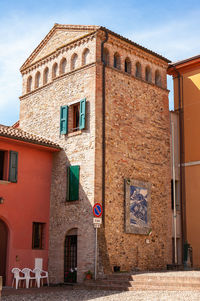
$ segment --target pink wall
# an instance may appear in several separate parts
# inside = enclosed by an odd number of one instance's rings
[[[8,237],[7,264],[7,280],[6,285],[11,285],[12,275],[11,270],[14,266],[19,268],[28,267],[33,269],[35,264],[35,258],[43,258],[43,269],[48,270],[48,256],[49,224],[50,194],[51,179],[52,159],[52,149],[44,147],[0,137],[0,150],[12,150],[18,152],[18,179],[17,183],[2,184],[0,180],[0,197],[3,197],[4,201],[0,206],[0,218],[7,224],[9,232]],[[38,222],[45,223],[44,242],[44,249],[40,250],[32,249],[32,222]]]

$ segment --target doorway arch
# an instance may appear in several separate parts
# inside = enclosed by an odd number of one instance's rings
[[[8,228],[5,222],[1,219],[0,220],[0,275],[3,276],[3,285],[5,285],[6,281],[6,271],[7,253],[8,235]]]
[[[69,230],[65,238],[64,249],[64,282],[68,282],[73,283],[77,282],[77,228],[76,228]]]

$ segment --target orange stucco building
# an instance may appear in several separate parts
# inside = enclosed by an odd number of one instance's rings
[[[180,154],[180,179],[181,191],[180,195],[182,211],[182,226],[183,244],[187,242],[190,244],[193,250],[193,263],[194,267],[200,267],[200,238],[199,234],[200,224],[199,214],[200,210],[200,199],[199,195],[200,179],[200,144],[199,133],[200,127],[199,123],[200,105],[200,55],[175,63],[169,64],[168,73],[173,76],[174,84],[174,110],[179,113],[179,124]]]
[[[13,267],[17,267],[21,269],[27,267],[32,269],[39,263],[43,268],[47,270],[48,260],[49,222],[50,193],[51,181],[52,159],[52,154],[60,150],[56,144],[35,135],[29,134],[21,130],[0,125],[0,273],[3,277],[3,281],[4,285],[11,285],[12,277],[11,271]]]

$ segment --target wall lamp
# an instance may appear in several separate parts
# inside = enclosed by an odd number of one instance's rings
[[[0,204],[3,204],[4,202],[4,201],[3,197],[0,197]]]

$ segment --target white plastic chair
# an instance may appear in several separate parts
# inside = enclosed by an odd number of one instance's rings
[[[20,275],[21,270],[18,268],[14,268],[10,271],[15,275],[13,275],[12,288],[14,284],[14,280],[15,281],[15,285],[16,289],[18,289],[18,285],[21,280],[26,280],[26,278],[21,276]]]
[[[32,270],[28,268],[23,268],[22,271],[23,275],[24,274],[26,282],[26,288],[29,288],[29,284],[30,280],[32,285],[32,280],[36,280],[36,277],[31,276],[31,274]]]
[[[37,287],[40,288],[40,282],[41,282],[43,286],[43,279],[47,278],[45,279],[47,279],[47,284],[49,287],[49,283],[48,272],[40,269],[39,268],[35,268],[33,271],[34,274],[35,272],[36,284],[37,282]]]

